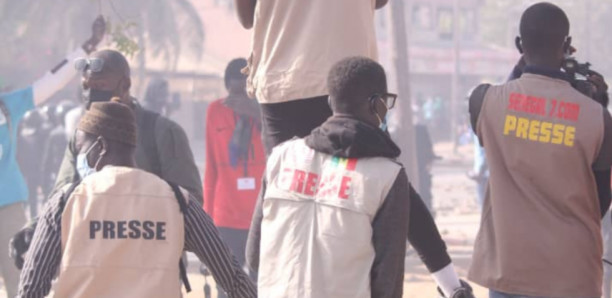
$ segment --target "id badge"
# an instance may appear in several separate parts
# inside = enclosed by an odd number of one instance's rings
[[[244,178],[238,178],[237,181],[237,189],[240,190],[254,190],[256,187],[255,178],[251,177],[246,177]]]

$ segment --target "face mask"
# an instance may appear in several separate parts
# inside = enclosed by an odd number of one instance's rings
[[[385,119],[382,119],[381,123],[379,125],[379,129],[380,129],[384,132],[386,132],[388,128],[387,121],[387,117],[383,118]]]
[[[106,102],[110,101],[113,96],[113,91],[109,91],[94,89],[90,89],[88,92],[87,98],[89,103],[98,102]]]
[[[86,178],[88,176],[96,172],[95,168],[90,167],[88,162],[87,157],[90,152],[95,146],[98,142],[97,140],[86,152],[77,156],[77,171],[81,179],[81,180]]]
[[[387,132],[388,127],[387,122],[388,113],[386,114],[384,118],[381,118],[378,113],[374,112],[379,121],[379,130],[380,128],[383,132]],[[388,112],[388,107],[387,110]],[[384,102],[383,103],[384,105]],[[386,108],[386,105],[385,106]]]

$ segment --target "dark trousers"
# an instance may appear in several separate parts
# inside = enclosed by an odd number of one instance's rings
[[[222,239],[228,246],[231,252],[236,258],[240,266],[245,266],[245,255],[246,241],[248,234],[248,230],[235,229],[231,228],[218,227],[219,234]]]
[[[266,104],[261,104],[262,116],[262,139],[268,156],[274,147],[294,137],[304,137],[310,134],[311,131],[325,122],[332,114],[331,108],[329,107],[327,95],[323,96],[280,103]]]

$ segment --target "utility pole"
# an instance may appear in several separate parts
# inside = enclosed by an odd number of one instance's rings
[[[393,38],[392,54],[396,77],[398,92],[397,110],[395,113],[399,124],[394,134],[394,139],[402,151],[402,153],[399,159],[404,166],[411,183],[414,188],[419,192],[419,179],[416,155],[416,146],[412,112],[412,107],[410,91],[409,71],[408,47],[405,12],[405,1],[400,0],[396,1],[390,1],[391,7],[390,7]]]
[[[140,48],[137,54],[138,68],[137,73],[138,83],[136,86],[136,88],[132,87],[132,91],[136,91],[134,94],[139,97],[145,87],[146,73],[147,64],[146,59],[146,52],[144,49],[146,46],[145,35],[144,30],[142,26],[137,26],[138,37],[138,44]],[[141,19],[144,19],[142,15],[141,14]]]
[[[586,52],[585,58],[588,62],[589,61],[591,60],[591,32],[592,28],[591,24],[592,12],[592,1],[590,0],[586,0],[585,3],[584,19],[585,21],[585,37],[586,41],[585,46],[585,54]]]
[[[450,126],[453,145],[453,151],[456,152],[458,145],[457,127],[458,121],[458,105],[460,96],[460,36],[461,32],[460,25],[460,13],[459,0],[453,0],[453,20],[452,24],[453,28],[453,60],[454,64],[452,77],[451,80],[451,97],[449,102],[450,104]]]

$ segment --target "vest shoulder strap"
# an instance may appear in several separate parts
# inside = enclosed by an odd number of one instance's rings
[[[71,195],[79,184],[80,184],[80,180],[74,182],[72,182],[61,195],[59,204],[60,214],[62,214],[66,205],[67,202]]]
[[[141,145],[145,146],[143,151],[144,151],[151,166],[153,173],[159,177],[161,177],[161,166],[158,149],[157,142],[156,133],[156,123],[160,115],[154,112],[146,110],[143,107],[142,111],[143,115],[143,119],[142,121],[144,130],[143,128],[138,131],[143,133]]]
[[[184,215],[186,214],[188,206],[187,204],[187,200],[184,195],[179,186],[173,183],[167,182],[171,187],[174,193],[180,208],[181,213]]]

